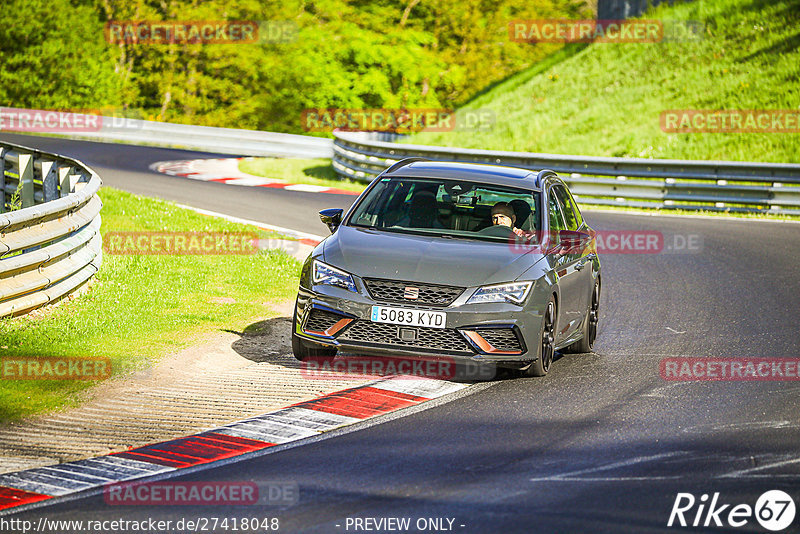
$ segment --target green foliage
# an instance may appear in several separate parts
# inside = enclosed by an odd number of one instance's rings
[[[95,9],[91,4],[71,2],[67,0],[6,0],[0,11],[0,106],[68,110],[118,106],[122,104],[120,78],[115,72],[111,51],[105,42]]]
[[[311,2],[292,1],[155,0],[14,0],[0,12],[0,46],[3,63],[0,105],[53,108],[124,106],[129,112],[149,119],[302,133],[301,114],[307,108],[456,107],[490,84],[501,80],[550,54],[558,46],[515,43],[508,40],[508,23],[514,19],[587,16],[586,0],[322,0]],[[286,21],[297,26],[296,39],[286,43],[234,44],[112,44],[105,41],[103,26],[110,21],[172,21],[212,21],[229,20]]]

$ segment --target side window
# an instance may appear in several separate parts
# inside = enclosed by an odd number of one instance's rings
[[[558,185],[553,187],[551,191],[554,192],[563,213],[567,230],[577,230],[581,224],[580,216],[566,189],[562,186]]]
[[[566,229],[560,204],[555,193],[555,188],[550,188],[548,192],[548,210],[550,231],[553,232]]]
[[[577,221],[578,227],[582,226],[584,222],[582,216],[575,200],[570,191],[566,188],[562,188],[565,194],[565,198],[571,207]]]

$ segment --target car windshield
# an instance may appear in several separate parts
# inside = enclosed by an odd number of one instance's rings
[[[449,179],[405,178],[383,178],[360,203],[349,220],[349,225],[387,231],[440,236],[444,238],[464,238],[507,242],[513,235],[534,234],[538,230],[539,212],[538,197],[528,190]]]

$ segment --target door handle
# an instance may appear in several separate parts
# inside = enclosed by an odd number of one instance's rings
[[[577,265],[575,266],[575,270],[578,271],[582,270],[589,262],[590,258],[588,257],[584,257],[586,258],[581,259]]]

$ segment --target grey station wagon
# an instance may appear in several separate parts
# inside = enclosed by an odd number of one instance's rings
[[[524,376],[545,376],[557,351],[591,352],[597,331],[601,279],[594,232],[584,221],[565,183],[551,170],[535,172],[517,168],[408,158],[397,163],[376,177],[345,214],[341,209],[322,210],[320,217],[333,233],[314,248],[302,269],[293,321],[292,346],[296,359],[334,358],[338,350],[363,354],[431,358],[442,357],[488,363],[517,370]]]

